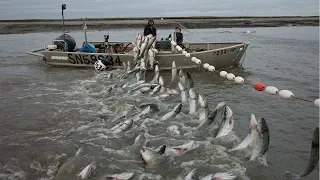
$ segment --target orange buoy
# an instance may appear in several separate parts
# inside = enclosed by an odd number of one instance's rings
[[[257,91],[263,91],[265,88],[263,83],[254,83],[253,86]]]

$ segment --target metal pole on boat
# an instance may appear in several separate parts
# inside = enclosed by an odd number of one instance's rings
[[[64,41],[65,39],[65,35],[64,22],[64,11],[66,8],[66,4],[62,4],[61,8],[62,10],[62,17],[63,27]]]
[[[176,41],[176,34],[177,33],[173,32],[171,34],[171,41],[177,42]],[[171,43],[171,51],[174,53],[176,53],[176,49]]]
[[[87,45],[87,34],[86,33],[87,29],[86,22],[87,16],[84,21],[84,26],[83,26],[85,37],[85,42]]]

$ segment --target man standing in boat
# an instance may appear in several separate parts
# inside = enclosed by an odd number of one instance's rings
[[[153,24],[154,26],[154,21],[153,20],[149,20],[148,23],[148,24],[149,25],[145,26],[144,31],[144,36],[146,36],[150,34],[151,34],[155,37],[157,35],[156,32],[156,28],[154,28]]]
[[[178,45],[183,48],[184,48],[183,45],[183,34],[181,32],[181,28],[180,27],[176,27],[175,29],[176,37],[176,41],[177,45]],[[171,38],[171,34],[170,34],[168,38]]]

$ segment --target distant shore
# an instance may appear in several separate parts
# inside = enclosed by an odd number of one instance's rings
[[[263,16],[253,16],[231,17],[222,17],[202,16],[197,17],[164,17],[163,18],[159,17],[116,18],[88,18],[86,21],[89,30],[123,29],[142,29],[146,24],[148,19],[153,19],[155,22],[155,27],[158,29],[171,29],[177,26],[182,26],[189,29],[218,28],[241,28],[264,27],[298,26],[319,26],[319,16]],[[62,19],[27,19],[25,20],[0,20],[0,34],[15,34],[37,32],[47,32],[62,31]],[[82,19],[65,19],[65,29],[68,31],[82,30]]]

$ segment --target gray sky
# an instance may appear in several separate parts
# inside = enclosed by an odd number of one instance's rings
[[[199,16],[203,15],[208,16],[262,16],[293,15],[319,15],[319,0],[111,0],[113,1],[107,0],[0,0],[0,19],[27,19],[50,18],[61,18],[61,4],[63,3],[67,4],[67,9],[65,13],[65,18],[100,17],[132,17],[175,16]]]

